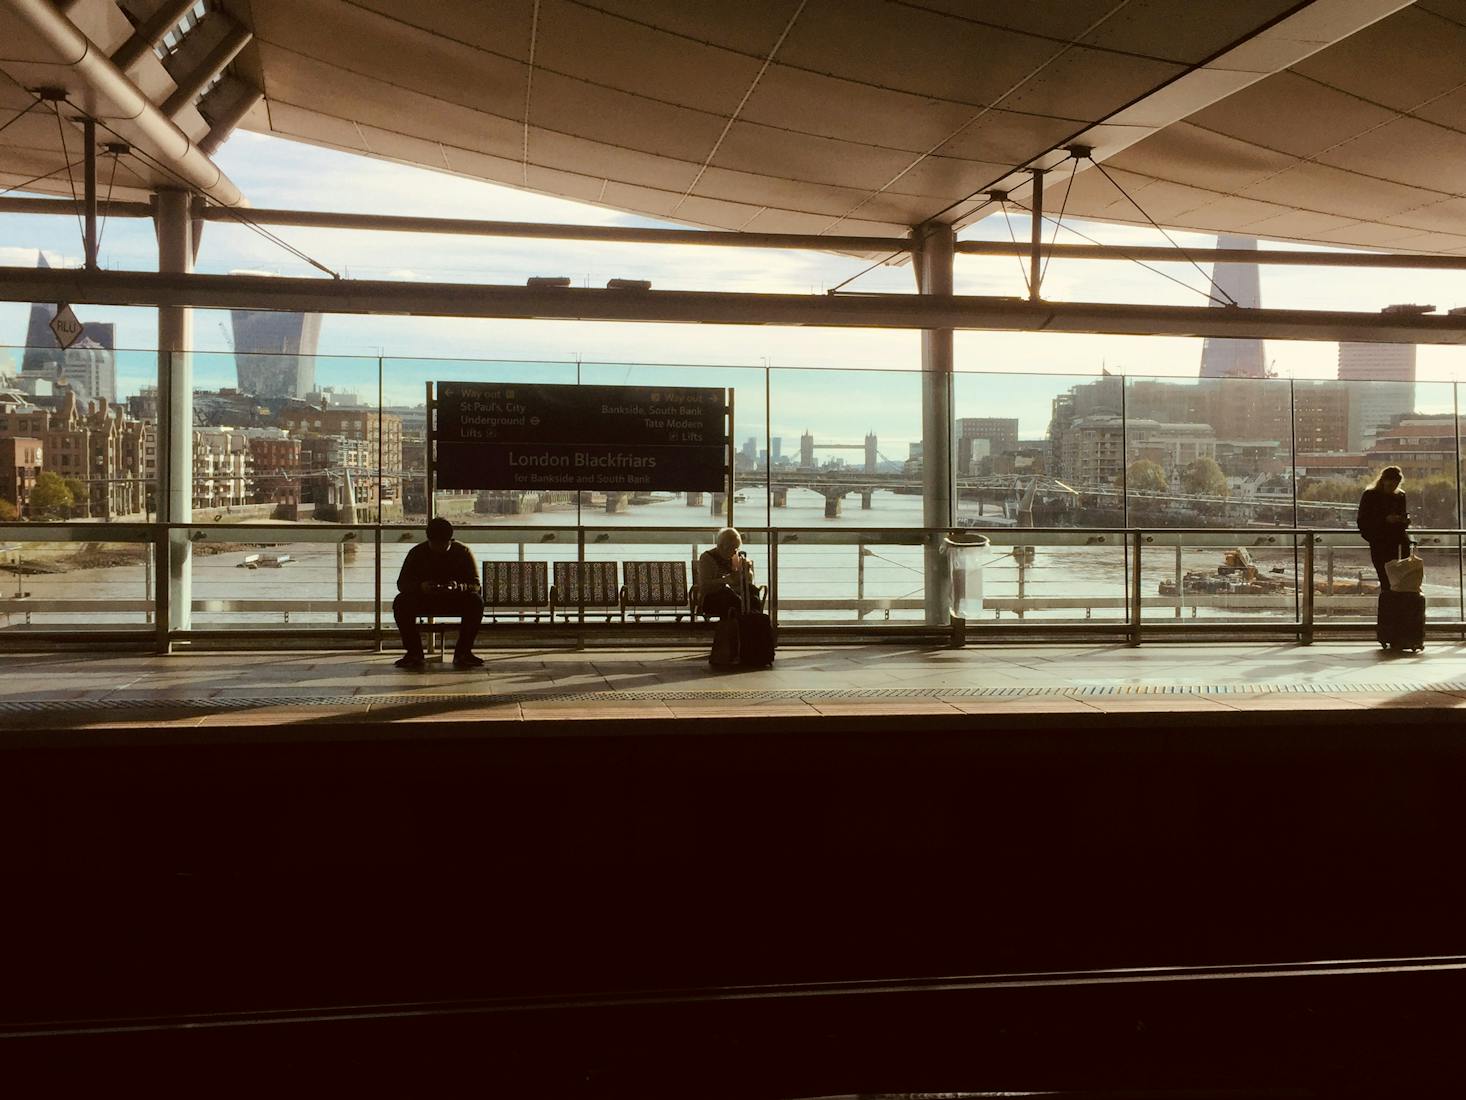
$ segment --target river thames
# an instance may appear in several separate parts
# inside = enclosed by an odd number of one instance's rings
[[[823,497],[811,490],[793,489],[786,507],[765,510],[762,492],[748,491],[752,503],[735,504],[735,522],[757,540],[767,515],[782,532],[838,532],[850,541],[844,545],[780,544],[778,590],[782,621],[854,622],[856,595],[875,601],[921,601],[923,548],[859,540],[862,529],[887,538],[921,526],[921,497],[876,491],[871,510],[861,509],[859,493],[846,496],[840,517],[826,518]],[[519,516],[464,515],[462,522],[490,529],[520,527],[557,535],[552,543],[533,533],[522,542],[469,543],[477,558],[566,561],[575,559],[577,517],[587,531],[587,560],[685,560],[706,549],[721,522],[706,504],[694,508],[673,497],[635,505],[613,516],[600,509],[572,507]],[[1052,621],[1125,618],[1126,564],[1121,539],[1112,536],[1097,546],[1035,546],[1031,564],[1020,564],[1007,546],[991,546],[982,556],[984,598],[1006,602],[1022,596],[1033,605],[1024,618]],[[334,601],[338,593],[338,553],[333,543],[290,542],[289,525],[281,525],[278,541],[267,545],[233,540],[193,556],[193,596],[196,601]],[[149,594],[146,558],[138,546],[115,548],[126,563],[76,569],[53,544],[32,548],[8,548],[1,559],[11,567],[0,574],[0,598],[26,594],[33,600],[144,600]],[[339,591],[345,600],[371,602],[376,586],[374,550],[369,544],[342,559]],[[146,622],[144,610],[77,611],[32,611],[30,624],[116,626]],[[1294,620],[1291,596],[1248,610],[1244,599],[1229,610],[1184,607],[1183,618],[1235,616],[1250,622]],[[284,611],[201,609],[194,614],[195,626],[244,627],[283,624]],[[1168,548],[1144,556],[1142,593],[1155,598],[1161,582],[1175,579],[1175,552]],[[618,545],[616,528],[692,527],[704,532],[698,541],[682,538]],[[1431,566],[1428,597],[1456,597],[1458,568],[1453,550]],[[383,542],[381,571],[384,599],[390,600],[409,542]],[[1373,576],[1365,546],[1335,552],[1335,577]],[[1223,560],[1224,548],[1208,547],[1183,551],[1183,570],[1213,573]],[[919,622],[923,616],[918,606],[868,609],[864,621]],[[240,569],[248,553],[290,554],[291,562],[280,568]],[[291,611],[291,624],[335,624],[335,611]],[[1292,553],[1276,550],[1258,565],[1292,575]],[[762,583],[768,583],[768,548],[752,542],[748,548]],[[850,602],[845,608],[800,609],[800,601]],[[347,624],[371,623],[370,610],[344,612]],[[23,624],[23,612],[0,613],[0,626]],[[1174,608],[1147,608],[1147,617],[1174,617]],[[16,563],[62,572],[15,572]],[[1431,612],[1453,618],[1449,606]],[[1004,542],[1001,527],[987,532]]]

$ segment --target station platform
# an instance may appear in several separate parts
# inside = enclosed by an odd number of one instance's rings
[[[1320,644],[1067,644],[973,646],[963,649],[882,645],[784,648],[770,670],[710,671],[702,649],[480,650],[486,668],[464,673],[439,660],[420,673],[393,668],[395,653],[289,652],[205,652],[168,655],[45,653],[11,655],[0,688],[0,726],[7,730],[220,728],[253,726],[342,725],[377,728],[426,723],[522,723],[550,732],[555,723],[730,720],[750,729],[766,719],[785,727],[802,720],[921,717],[935,721],[975,715],[1045,718],[1291,711],[1366,712],[1384,708],[1457,710],[1466,706],[1466,642],[1436,642],[1420,655],[1391,655],[1366,642]]]
[[[482,651],[484,671],[401,673],[388,653],[11,654],[0,682],[0,872],[19,899],[5,920],[18,952],[0,995],[0,1047],[11,1065],[52,1075],[247,1072],[420,1085],[425,1066],[524,1097],[604,1096],[746,1098],[948,1091],[976,1076],[986,1090],[1214,1095],[1262,1080],[1292,1096],[1433,1089],[1466,1036],[1458,1014],[1424,1009],[1459,999],[1466,976],[1466,881],[1453,871],[1466,822],[1465,645],[1433,642],[1422,656],[1387,656],[1368,643],[783,648],[773,670],[714,675],[695,650]]]

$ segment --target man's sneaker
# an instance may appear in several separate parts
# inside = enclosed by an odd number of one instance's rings
[[[407,654],[394,662],[394,666],[401,669],[418,671],[423,670],[426,666],[425,659],[420,655]]]
[[[484,666],[484,660],[470,653],[468,654],[455,654],[452,664],[455,669],[465,670],[469,669],[480,668]]]

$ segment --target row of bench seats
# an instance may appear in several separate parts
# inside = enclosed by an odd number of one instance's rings
[[[565,619],[579,617],[582,607],[587,614],[640,621],[644,618],[670,617],[677,621],[697,618],[701,595],[695,584],[689,586],[687,561],[626,561],[619,564],[621,579],[618,584],[618,562],[592,562],[564,561],[553,563],[553,583],[550,579],[550,563],[523,561],[487,561],[481,566],[485,619],[511,619],[537,621],[546,615],[552,622],[558,614]]]

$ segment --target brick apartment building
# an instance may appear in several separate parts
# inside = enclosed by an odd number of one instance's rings
[[[302,447],[301,440],[290,436],[283,428],[245,428],[240,432],[248,441],[251,464],[251,482],[250,497],[255,502],[294,506],[301,501],[301,465]]]
[[[25,515],[30,493],[42,468],[43,460],[43,446],[40,439],[21,436],[0,437],[0,499],[8,502],[16,507],[20,515]]]
[[[1422,481],[1434,478],[1455,479],[1457,459],[1456,448],[1456,426],[1450,413],[1437,416],[1400,417],[1393,425],[1379,429],[1373,445],[1367,452],[1371,470],[1375,471],[1387,465],[1400,466],[1407,481]]]
[[[350,469],[357,502],[376,501],[380,448],[381,496],[384,501],[399,500],[403,452],[402,418],[396,414],[382,413],[359,407],[332,408],[292,403],[280,412],[280,425],[302,441],[302,472]],[[345,445],[336,447],[308,442],[311,436],[342,439]],[[303,486],[303,499],[313,499],[311,486]]]
[[[39,441],[44,469],[81,482],[86,486],[85,499],[76,503],[78,511],[95,519],[143,514],[148,502],[147,483],[137,475],[145,469],[147,426],[124,415],[124,410],[101,397],[81,411],[74,391],[67,390],[54,410],[31,405],[0,405],[0,439],[17,438]]]

